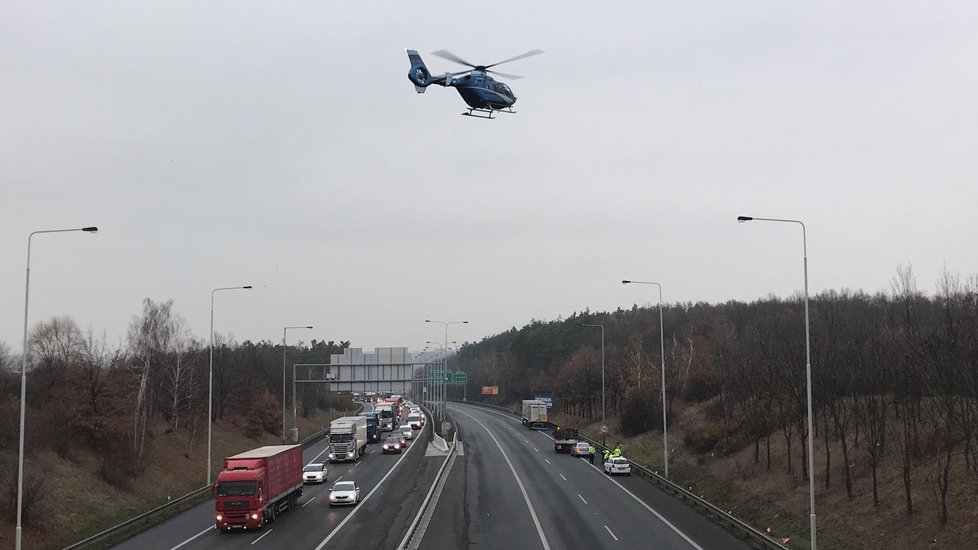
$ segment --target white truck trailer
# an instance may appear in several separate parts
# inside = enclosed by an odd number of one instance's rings
[[[333,420],[330,425],[329,444],[329,451],[328,458],[331,463],[339,461],[357,461],[364,454],[367,443],[367,418],[362,416],[353,416],[349,417],[343,417]]]
[[[522,413],[521,415],[523,424],[532,429],[547,429],[548,415],[547,403],[537,400],[522,400]]]

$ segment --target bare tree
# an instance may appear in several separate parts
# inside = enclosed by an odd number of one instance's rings
[[[129,327],[129,349],[134,360],[130,366],[138,378],[133,414],[130,447],[134,468],[139,468],[143,457],[147,425],[152,411],[152,389],[150,381],[170,344],[173,334],[172,309],[172,299],[162,303],[157,303],[147,297],[143,302],[143,314],[133,319]]]

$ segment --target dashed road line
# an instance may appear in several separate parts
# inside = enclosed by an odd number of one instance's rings
[[[272,532],[274,530],[270,527],[267,531],[251,543],[251,545],[253,545],[260,541],[263,538]]]
[[[171,550],[176,550],[186,545],[192,541],[203,535],[209,531],[217,529],[215,525],[211,525],[199,533],[177,545],[171,548]]]
[[[306,502],[300,507],[303,508],[304,508],[314,500],[317,498],[314,496],[313,496]]]
[[[545,459],[545,461],[549,464],[550,464],[552,463],[548,460],[550,459]]]
[[[584,504],[588,504],[584,497],[579,494],[578,495],[578,496]]]
[[[567,479],[564,475],[559,473],[560,477],[565,481],[567,481]]]
[[[618,537],[616,536],[615,535],[607,525],[604,525],[605,528],[615,541],[619,541]]]

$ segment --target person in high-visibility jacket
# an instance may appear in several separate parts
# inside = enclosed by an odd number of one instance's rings
[[[621,451],[620,446],[616,446],[616,447],[612,453],[611,452],[611,457],[614,458],[618,458],[622,456],[622,452]]]
[[[596,448],[593,444],[589,444],[590,463],[593,465],[596,452]]]
[[[603,461],[606,463],[610,456],[610,453],[608,449],[606,447],[603,451]]]

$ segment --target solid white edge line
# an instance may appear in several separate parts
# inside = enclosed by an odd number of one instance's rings
[[[301,507],[302,508],[306,507],[309,504],[317,498],[316,496],[313,496],[304,503]]]
[[[402,453],[400,457],[397,461],[384,476],[366,496],[358,502],[353,509],[326,537],[320,544],[316,546],[315,550],[321,550],[342,528],[362,507],[363,504],[375,493],[397,468],[404,459],[415,447],[411,445],[406,452]]]
[[[696,543],[659,513],[629,490],[613,479],[609,478],[608,480],[613,483],[630,496],[674,531],[678,534],[692,546],[698,550],[704,549]],[[511,417],[490,409],[476,407],[486,412],[494,414],[513,421],[519,422]],[[597,471],[604,474],[603,470],[585,461],[585,464]],[[554,438],[543,432],[539,432],[550,439]]]
[[[516,480],[525,502],[528,507],[530,514],[536,528],[542,544],[545,550],[550,550],[550,547],[534,508],[530,500],[526,490],[520,478],[506,453],[502,448],[501,445],[486,425],[471,415],[460,410],[459,413],[469,417],[485,429],[487,433],[493,440],[509,467],[513,475]],[[318,548],[315,550],[322,550]]]
[[[618,537],[615,535],[607,525],[604,525],[605,528],[615,541],[619,541]]]
[[[698,550],[703,550],[703,548],[696,543],[659,513],[633,493],[618,482],[609,476],[608,480],[630,496],[637,502],[644,507],[684,539],[692,546]],[[604,472],[596,467],[596,466],[585,463],[586,464],[597,471],[602,473]]]
[[[216,530],[216,524],[208,527],[199,533],[193,536],[179,544],[171,548],[171,550],[176,550],[186,545],[211,530]]]
[[[253,545],[260,541],[263,538],[269,534],[273,531],[273,528],[270,528],[266,530],[264,534],[263,534],[251,543],[251,545]]]

